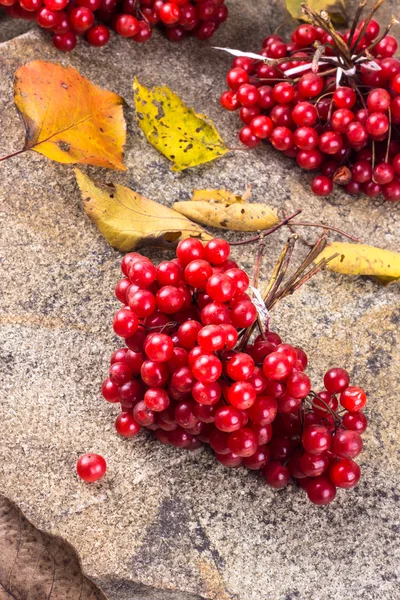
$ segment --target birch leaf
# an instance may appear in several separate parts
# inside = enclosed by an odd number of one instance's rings
[[[85,211],[94,222],[111,246],[125,252],[146,244],[164,246],[188,237],[196,237],[202,240],[207,240],[213,238],[205,230],[185,217],[177,214],[174,210],[144,197],[130,189],[121,185],[102,186],[97,184],[78,169],[75,169],[76,177],[82,195]]]
[[[325,9],[329,14],[333,22],[340,24],[346,24],[348,19],[345,2],[345,0],[309,0],[307,3],[311,8],[318,12]],[[302,12],[301,6],[305,0],[286,0],[286,7],[288,11],[293,18],[307,21],[308,20]]]
[[[204,115],[195,113],[193,109],[185,105],[181,99],[166,86],[149,89],[139,83],[135,77],[134,86],[134,99],[139,125],[150,143],[161,153],[173,163],[172,170],[179,171],[211,161],[225,154],[229,151],[212,122]]]
[[[333,242],[326,247],[317,259],[326,258],[338,252],[339,256],[331,261],[326,267],[336,272],[348,275],[359,275],[370,276],[379,279],[382,283],[386,284],[400,279],[400,253],[395,252],[366,245],[336,242]]]
[[[248,232],[269,229],[279,222],[277,210],[265,204],[247,202],[249,195],[247,191],[243,196],[236,195],[229,191],[221,189],[219,190],[195,190],[190,201],[176,202],[172,208],[192,220],[205,225],[223,229]]]

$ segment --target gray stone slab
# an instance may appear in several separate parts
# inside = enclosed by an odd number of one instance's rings
[[[397,600],[399,569],[399,352],[399,284],[383,288],[369,280],[324,273],[274,310],[273,326],[286,340],[304,347],[310,355],[310,372],[318,389],[327,366],[346,365],[355,382],[368,389],[370,426],[361,460],[363,479],[353,492],[340,491],[334,504],[323,509],[311,505],[296,486],[275,494],[255,475],[244,470],[230,471],[217,464],[207,450],[189,454],[159,444],[146,433],[129,442],[119,439],[112,428],[115,410],[100,399],[99,386],[106,372],[110,353],[118,346],[110,325],[117,304],[112,291],[119,276],[120,254],[109,247],[82,210],[72,168],[54,163],[33,152],[1,163],[0,246],[2,294],[0,319],[1,395],[0,486],[40,526],[65,536],[80,552],[86,572],[104,586],[112,599],[143,597],[156,600],[192,600],[192,595],[214,600]],[[134,74],[146,85],[167,84],[195,109],[212,117],[229,146],[237,148],[238,117],[220,109],[218,100],[231,59],[213,50],[212,45],[257,50],[264,35],[272,31],[282,19],[281,5],[254,0],[247,3],[231,0],[231,18],[210,43],[187,42],[174,46],[156,34],[152,42],[141,46],[114,37],[109,46],[99,50],[82,44],[70,55],[58,55],[45,33],[36,30],[1,45],[0,112],[1,151],[5,154],[21,147],[24,134],[12,100],[12,75],[19,65],[37,58],[71,64],[96,83],[118,92],[133,106],[131,87]],[[212,164],[182,173],[172,173],[166,160],[147,143],[136,125],[132,112],[128,112],[127,173],[117,173],[88,167],[87,172],[99,178],[119,181],[165,204],[189,198],[193,188],[224,187],[239,192],[252,183],[254,201],[266,201],[289,212],[301,206],[304,219],[323,221],[356,234],[368,243],[399,250],[399,207],[365,198],[354,199],[337,191],[328,199],[313,197],[309,190],[310,177],[288,160],[265,147],[254,151],[236,151]],[[86,485],[77,479],[73,470],[78,455],[91,450],[105,455],[109,474],[98,484]],[[266,276],[288,234],[282,231],[269,238],[262,276]],[[235,249],[232,256],[250,271],[254,262],[254,247]],[[157,259],[166,255],[149,249],[148,254]],[[304,230],[310,241],[317,231]]]

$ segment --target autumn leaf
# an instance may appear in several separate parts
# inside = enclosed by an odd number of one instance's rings
[[[195,190],[190,201],[176,202],[173,206],[174,210],[197,222],[207,226],[238,231],[257,231],[271,228],[279,222],[277,211],[266,204],[252,203],[247,202],[249,194],[246,192],[242,197],[226,190],[221,190]]]
[[[100,186],[79,170],[75,169],[77,181],[82,194],[85,210],[88,215],[95,223],[110,245],[122,251],[129,251],[141,245],[147,244],[163,246],[187,237],[196,237],[202,240],[207,240],[213,238],[206,231],[183,216],[178,215],[175,211],[156,202],[148,199],[128,188],[117,184],[110,186]]]
[[[126,138],[126,127],[122,109],[123,99],[113,92],[99,88],[71,67],[38,60],[21,67],[15,72],[14,91],[14,99],[26,128],[26,138],[23,150],[33,150],[53,160],[63,163],[83,163],[110,168],[124,170],[122,151]]]
[[[107,600],[103,592],[83,573],[77,552],[67,541],[60,537],[52,535],[37,528],[26,518],[18,507],[6,497],[0,494],[0,596],[2,600],[26,600],[29,596],[30,600],[59,600],[63,599],[98,600]]]
[[[179,97],[166,86],[149,89],[139,83],[135,77],[133,89],[135,93],[134,98],[139,125],[150,143],[167,158],[174,163],[171,170],[179,171],[211,161],[226,154],[229,150],[221,138],[212,121],[203,115],[195,113],[193,109],[185,105]]]
[[[366,245],[346,243],[334,242],[326,247],[318,257],[318,260],[329,257],[336,253],[340,255],[328,264],[328,268],[336,272],[349,275],[361,275],[370,276],[378,279],[383,283],[389,283],[400,279],[400,254],[395,252]]]
[[[340,24],[347,24],[347,17],[345,0],[310,0],[305,3],[318,13],[322,10],[326,10],[329,14],[333,22]],[[307,21],[308,19],[302,11],[301,5],[303,4],[305,0],[286,0],[286,7],[288,11],[293,18]]]

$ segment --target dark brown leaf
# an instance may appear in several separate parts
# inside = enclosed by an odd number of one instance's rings
[[[107,600],[103,593],[82,571],[79,557],[75,549],[66,541],[62,538],[45,532],[38,529],[26,518],[18,507],[6,497],[0,494],[0,600],[59,600]]]

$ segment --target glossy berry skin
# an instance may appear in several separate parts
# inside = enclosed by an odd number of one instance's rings
[[[349,386],[341,392],[340,399],[340,403],[343,407],[352,412],[356,412],[362,410],[366,404],[367,398],[365,392],[360,388],[353,386]]]
[[[323,79],[319,76],[315,74],[310,73],[302,76],[300,80],[298,85],[299,93],[305,98],[313,98],[317,96],[322,92],[324,85]]]
[[[80,34],[84,33],[93,26],[94,22],[94,16],[93,12],[89,9],[85,7],[77,7],[73,8],[69,15],[71,26],[74,32]]]
[[[52,11],[43,6],[36,14],[36,20],[39,25],[43,28],[48,29],[52,28],[56,26],[58,21],[58,16],[57,11]]]
[[[168,315],[175,313],[182,309],[184,302],[184,296],[182,292],[179,288],[172,286],[163,286],[156,294],[156,298],[157,308],[162,312]]]
[[[153,333],[148,336],[145,341],[144,346],[144,350],[149,359],[155,362],[165,362],[172,358],[173,350],[173,344],[172,340],[168,335],[161,333]]]
[[[268,485],[276,489],[281,489],[287,486],[290,478],[290,473],[287,467],[276,461],[271,461],[266,464],[266,466],[262,469],[262,473],[265,478]]]
[[[97,454],[84,454],[78,459],[76,467],[77,473],[79,477],[83,480],[87,482],[93,482],[97,481],[102,478],[105,474],[106,470],[106,461],[101,455]]]
[[[216,273],[209,278],[206,285],[206,292],[214,301],[219,302],[226,302],[233,298],[236,291],[236,287],[234,281],[229,277],[222,273]]]
[[[207,406],[215,405],[220,399],[222,395],[222,390],[220,385],[217,381],[213,382],[205,383],[198,381],[193,386],[191,391],[193,396],[197,403]]]
[[[355,431],[348,430],[338,429],[332,440],[332,445],[331,449],[333,453],[342,458],[355,458],[361,452],[363,444],[360,435]]]
[[[248,73],[242,68],[238,67],[232,69],[228,72],[226,80],[229,87],[234,91],[238,90],[240,86],[247,83],[249,78]]]
[[[361,475],[361,470],[357,463],[350,459],[342,459],[332,465],[329,471],[329,476],[333,484],[338,487],[345,489],[351,489],[359,482]]]
[[[229,387],[228,396],[228,400],[230,404],[236,408],[243,410],[247,410],[255,403],[256,399],[256,392],[253,385],[250,382],[240,381],[233,384]]]
[[[216,428],[223,432],[228,433],[239,430],[243,425],[243,416],[240,410],[234,407],[230,406],[223,406],[215,411],[214,422]]]
[[[335,105],[339,108],[346,108],[350,109],[355,105],[357,97],[356,98],[356,93],[352,88],[346,87],[338,87],[335,91],[333,95],[332,99]]]
[[[343,419],[342,421],[343,425],[346,429],[355,431],[360,434],[364,433],[367,428],[368,424],[367,418],[365,416],[362,412],[348,412],[343,415]]]
[[[137,315],[133,311],[128,308],[123,308],[116,312],[114,316],[113,325],[114,332],[120,337],[127,338],[133,336],[137,330],[138,326],[138,319]]]
[[[306,374],[299,372],[294,372],[289,375],[285,382],[287,389],[288,394],[294,398],[299,399],[305,398],[310,393],[311,387],[311,382],[309,378]]]
[[[215,355],[209,354],[205,354],[198,357],[194,362],[192,368],[193,374],[197,380],[206,383],[211,383],[217,380],[221,376],[222,370],[222,366],[220,361]]]
[[[266,376],[270,379],[280,381],[286,379],[290,373],[292,369],[289,359],[283,354],[277,352],[273,352],[266,357],[263,362],[263,371]]]
[[[249,410],[248,413],[250,419],[255,425],[259,425],[264,426],[269,425],[275,420],[277,413],[278,406],[277,401],[274,397],[261,395],[257,396],[256,400]]]
[[[143,399],[147,407],[151,410],[156,412],[160,412],[167,409],[170,403],[170,400],[167,392],[162,388],[149,388],[145,393]]]
[[[249,457],[253,455],[256,451],[258,446],[256,434],[252,430],[248,428],[243,428],[230,434],[228,440],[228,446],[231,452],[241,457]]]
[[[74,32],[67,32],[62,34],[55,34],[52,39],[54,46],[59,50],[65,52],[69,52],[73,50],[76,46],[77,42],[77,38]]]
[[[302,443],[305,450],[311,454],[320,454],[330,449],[332,441],[332,437],[327,428],[321,425],[312,425],[305,428],[303,432],[302,439]]]
[[[348,373],[344,369],[340,368],[332,368],[325,373],[324,380],[324,384],[327,391],[333,394],[344,391],[348,386],[350,382],[350,377]]]
[[[117,17],[115,24],[115,28],[117,33],[123,37],[132,37],[139,32],[139,23],[137,19],[133,16],[128,14],[122,14]]]
[[[328,196],[332,192],[333,188],[333,184],[332,180],[327,177],[323,175],[317,175],[313,180],[311,186],[313,193],[319,196],[323,197]]]
[[[198,240],[194,238],[188,238],[183,240],[178,244],[176,252],[177,257],[184,267],[185,266],[194,260],[201,259],[204,257],[204,248],[202,243]]]
[[[117,417],[115,423],[115,427],[118,434],[126,438],[130,438],[135,436],[141,431],[141,426],[136,422],[131,413],[127,412],[121,412]]]
[[[199,330],[197,338],[198,343],[202,349],[208,352],[215,352],[224,348],[226,341],[226,335],[224,330],[218,325],[207,325]]]
[[[226,365],[226,372],[229,377],[235,381],[244,381],[248,379],[252,374],[255,366],[254,361],[251,356],[246,353],[237,353],[230,359],[228,361]]]
[[[300,102],[294,107],[292,113],[292,117],[296,125],[303,127],[304,126],[311,126],[317,121],[318,115],[317,109],[314,106],[314,105],[308,102]]]
[[[326,505],[330,503],[335,499],[336,493],[336,487],[326,475],[322,475],[311,480],[307,483],[306,490],[309,500],[313,503],[317,505]]]
[[[304,452],[301,457],[299,461],[299,465],[301,469],[304,474],[309,477],[317,477],[321,475],[328,470],[329,466],[329,458],[327,453],[313,454],[308,452]]]
[[[224,239],[215,238],[209,241],[208,241],[204,248],[204,256],[207,261],[213,265],[220,265],[224,263],[228,258],[230,253],[230,248],[229,244]]]

